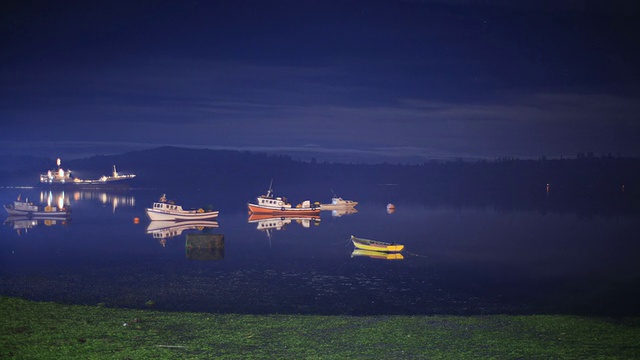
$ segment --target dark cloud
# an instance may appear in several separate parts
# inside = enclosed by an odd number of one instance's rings
[[[600,3],[586,3],[450,1],[369,1],[325,2],[263,1],[88,3],[15,2],[4,8],[1,17],[0,91],[1,141],[60,141],[73,146],[100,147],[111,142],[124,149],[160,144],[206,147],[273,149],[289,152],[425,158],[440,157],[565,156],[584,151],[640,155],[636,140],[640,133],[635,116],[638,112],[640,47],[635,35],[639,19],[632,3],[613,2],[599,16]]]

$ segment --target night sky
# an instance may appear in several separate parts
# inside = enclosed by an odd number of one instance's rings
[[[596,155],[640,156],[640,5],[635,1],[488,1],[438,0],[335,1],[8,1],[0,6],[0,154],[19,153],[75,158],[98,154],[113,154],[163,145],[262,151],[284,151],[299,159],[310,156],[333,161],[421,161],[436,159],[560,158],[590,152]]]

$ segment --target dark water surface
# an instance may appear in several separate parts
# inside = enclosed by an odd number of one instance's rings
[[[259,223],[250,223],[245,202],[251,198],[228,199],[224,193],[181,191],[180,203],[189,209],[211,204],[220,212],[217,227],[188,229],[176,236],[162,238],[146,232],[150,222],[143,211],[165,191],[137,189],[125,191],[64,191],[64,197],[73,209],[71,222],[40,223],[28,229],[16,229],[17,223],[5,223],[0,230],[0,294],[38,300],[142,308],[151,300],[155,309],[248,313],[359,314],[535,314],[564,313],[591,315],[638,315],[640,302],[640,222],[637,216],[626,215],[582,217],[570,212],[545,212],[526,210],[502,210],[491,206],[465,207],[442,204],[433,207],[426,201],[397,201],[395,213],[386,212],[386,202],[343,196],[360,202],[357,213],[338,216],[323,210],[320,223],[292,222],[270,232],[258,230]],[[351,235],[405,244],[402,260],[389,260],[352,255],[353,247],[348,240]],[[187,234],[223,234],[223,249],[189,252],[186,248]],[[33,201],[46,203],[50,191],[36,188],[0,188],[1,203],[8,204],[21,194]],[[56,200],[62,193],[53,190],[51,197]]]

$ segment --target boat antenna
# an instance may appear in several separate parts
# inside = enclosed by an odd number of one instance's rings
[[[273,179],[272,177],[269,188],[267,192],[267,197],[271,197],[272,195],[272,187]]]
[[[335,192],[331,189],[330,190],[334,196],[334,197],[338,197]]]

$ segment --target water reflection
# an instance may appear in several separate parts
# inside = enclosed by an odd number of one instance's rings
[[[331,213],[332,217],[340,217],[344,215],[348,215],[357,213],[358,211],[357,209],[353,208],[342,208],[344,209],[339,209],[331,210]]]
[[[167,239],[182,235],[182,232],[188,230],[195,230],[204,231],[205,229],[216,228],[219,226],[218,221],[196,220],[179,221],[157,220],[155,221],[151,221],[147,227],[146,232],[147,234],[151,234],[153,238],[158,240],[160,244],[164,247],[166,246]]]
[[[580,218],[576,213],[525,211],[511,209],[422,202],[402,202],[392,196],[375,202],[363,201],[356,216],[332,218],[330,211],[322,212],[322,226],[311,218],[248,216],[242,203],[235,207],[236,195],[221,199],[224,215],[224,238],[233,238],[230,244],[215,236],[223,223],[151,222],[142,217],[144,205],[156,199],[155,191],[132,190],[138,203],[135,207],[120,208],[112,217],[99,192],[89,192],[65,189],[64,197],[74,206],[73,223],[51,222],[10,219],[0,229],[0,295],[13,295],[48,301],[91,304],[102,302],[125,307],[143,306],[151,298],[164,310],[196,310],[237,313],[371,314],[485,314],[489,313],[536,314],[569,312],[583,314],[634,314],[638,312],[638,290],[640,244],[637,240],[640,224],[637,214]],[[399,239],[408,247],[403,259],[375,252],[357,251],[346,241],[351,233],[388,241]],[[11,201],[21,192],[38,201],[41,189],[0,189],[3,202]],[[268,250],[264,233],[288,228],[276,234],[280,246]],[[385,207],[391,199],[399,210],[388,216]],[[105,197],[127,197],[127,192],[106,192]],[[203,193],[196,193],[186,199],[202,198]],[[45,205],[50,195],[47,190],[42,200]],[[51,202],[59,201],[53,192]],[[130,220],[139,216],[138,224]]]
[[[57,192],[51,191],[42,191],[40,194],[40,203],[45,203],[49,206],[57,206],[59,209],[70,206],[70,202],[68,196],[66,196],[64,191]]]
[[[20,235],[24,232],[25,234],[28,233],[28,230],[37,226],[47,226],[62,225],[64,226],[69,224],[71,218],[64,216],[54,217],[50,216],[44,217],[39,217],[35,216],[30,217],[22,216],[10,216],[5,219],[4,224],[11,227]]]
[[[63,205],[70,205],[72,199],[74,202],[89,201],[97,201],[102,204],[107,205],[111,204],[113,213],[115,213],[116,208],[121,206],[134,207],[135,205],[135,200],[134,196],[127,194],[119,194],[102,191],[77,190],[71,191],[57,190],[44,190],[40,192],[40,198],[41,202],[47,202],[48,205],[57,204],[60,208]]]
[[[300,224],[304,228],[310,228],[312,224],[316,226],[320,224],[320,218],[316,216],[286,215],[277,216],[269,215],[251,214],[248,219],[248,223],[253,223],[257,224],[257,229],[265,232],[270,240],[273,230],[281,230],[293,222]]]
[[[367,250],[358,249],[354,249],[351,255],[352,258],[357,257],[367,257],[375,259],[388,260],[403,260],[404,258],[401,253],[388,253],[379,251]]]

